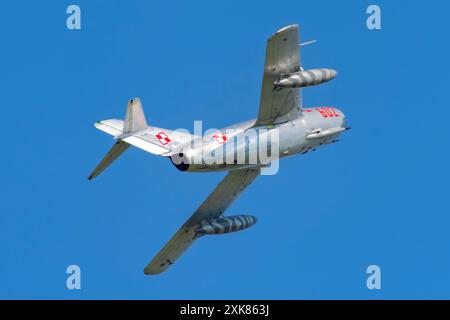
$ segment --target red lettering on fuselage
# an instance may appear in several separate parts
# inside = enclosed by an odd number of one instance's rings
[[[339,115],[334,108],[330,107],[318,107],[314,109],[316,110],[325,118],[341,117]]]

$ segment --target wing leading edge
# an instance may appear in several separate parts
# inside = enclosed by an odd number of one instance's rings
[[[219,218],[229,206],[254,180],[260,173],[260,168],[256,169],[247,169],[231,171],[228,174],[218,185],[203,203],[169,241],[146,267],[143,272],[146,274],[158,274],[165,271],[191,246],[193,242],[201,236],[196,231],[202,221]]]
[[[291,25],[277,31],[274,35],[267,40],[266,55],[260,102],[260,106],[258,118],[255,125],[270,125],[284,122],[290,120],[296,116],[301,105],[300,98],[300,90],[297,88],[293,88],[278,90],[274,88],[274,82],[280,80],[283,76],[300,70],[300,50],[299,29],[299,25]]]

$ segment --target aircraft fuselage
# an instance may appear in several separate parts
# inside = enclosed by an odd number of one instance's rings
[[[275,156],[269,146],[277,147],[277,155],[279,159],[300,153],[301,154],[316,150],[318,147],[336,142],[342,132],[347,129],[345,115],[341,110],[331,107],[304,108],[297,118],[278,125],[254,127],[255,119],[236,124],[222,129],[219,135],[203,136],[203,143],[192,143],[190,148],[184,150],[172,161],[179,170],[190,172],[205,172],[240,169],[266,165],[259,155],[261,145],[267,144],[266,155]],[[273,143],[273,130],[277,130],[277,144]],[[252,151],[256,151],[257,157],[252,157]]]

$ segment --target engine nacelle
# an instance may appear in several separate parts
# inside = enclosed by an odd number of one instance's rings
[[[180,152],[170,156],[170,159],[173,165],[179,170],[183,172],[188,170],[191,163],[191,158],[185,154]]]
[[[199,234],[205,235],[208,234],[221,234],[239,231],[247,228],[253,225],[257,222],[257,218],[253,216],[247,215],[236,215],[238,216],[222,217],[217,219],[209,220],[202,221],[196,231]]]
[[[312,70],[299,71],[291,74],[287,77],[279,80],[274,83],[274,86],[278,88],[298,88],[311,86],[318,85],[325,82],[329,81],[333,79],[337,76],[337,72],[332,69],[310,69]]]

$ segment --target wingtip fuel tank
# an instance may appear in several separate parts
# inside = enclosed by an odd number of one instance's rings
[[[324,68],[320,69],[315,69],[300,71],[291,74],[284,78],[274,82],[274,86],[277,88],[297,88],[313,86],[318,85],[322,83],[327,82],[333,79],[337,76],[337,71],[333,69],[327,69]]]

